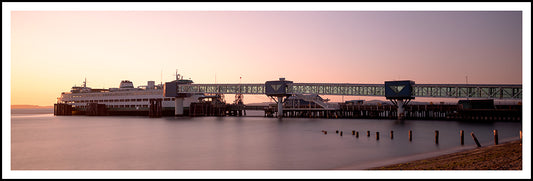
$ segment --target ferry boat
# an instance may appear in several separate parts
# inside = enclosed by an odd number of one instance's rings
[[[73,115],[85,115],[90,105],[96,103],[101,105],[105,105],[105,111],[107,115],[147,115],[149,110],[150,99],[162,99],[162,110],[164,115],[174,115],[175,98],[171,97],[164,97],[164,88],[163,84],[155,85],[155,81],[148,81],[146,85],[134,87],[133,82],[126,80],[121,81],[118,88],[100,89],[94,89],[86,86],[86,79],[81,86],[73,86],[69,92],[62,92],[60,97],[57,98],[57,103],[59,104],[71,106]],[[200,93],[198,94],[193,94],[183,100],[184,109],[188,109],[188,108],[192,102],[197,102],[206,96]],[[185,80],[176,73],[176,81],[189,84],[194,82],[191,80]]]

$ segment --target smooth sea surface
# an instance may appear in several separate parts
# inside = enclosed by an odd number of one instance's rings
[[[263,111],[248,111],[246,117],[172,117],[150,118],[142,116],[54,116],[51,109],[37,111],[30,109],[13,109],[11,115],[11,170],[18,170],[317,170],[350,169],[358,170],[389,163],[407,158],[413,159],[425,155],[435,155],[475,148],[475,143],[470,135],[472,131],[483,146],[494,145],[493,129],[498,130],[500,143],[505,141],[518,139],[522,124],[518,122],[491,122],[479,123],[452,121],[419,120],[339,119],[302,118],[286,118],[280,119],[262,117]],[[460,145],[460,129],[465,131],[465,146]],[[409,130],[413,130],[413,139],[409,142],[408,135]],[[439,131],[438,145],[435,142],[435,130]],[[359,131],[359,138],[352,134],[352,130]],[[343,135],[335,133],[336,130],[342,131]],[[389,137],[392,129],[394,138]],[[367,130],[372,134],[367,138]],[[379,131],[379,141],[375,136]],[[328,131],[325,135],[322,130]]]

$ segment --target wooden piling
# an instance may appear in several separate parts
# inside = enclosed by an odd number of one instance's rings
[[[150,104],[149,105],[149,117],[152,118],[157,118],[162,116],[162,99],[160,98],[158,99],[149,99]]]
[[[412,141],[412,130],[409,130],[409,141]]]
[[[463,145],[464,145],[464,130],[460,130],[460,144]]]
[[[370,131],[367,131],[367,137],[370,137]]]
[[[352,135],[355,135],[355,130],[353,130],[352,133]]]
[[[376,132],[376,140],[379,140],[379,132]]]
[[[475,142],[478,147],[482,147],[481,146],[479,142],[473,132],[472,131],[471,135],[473,138]]]
[[[391,129],[390,134],[390,138],[393,139],[393,131]]]
[[[342,130],[341,132],[340,130],[340,136],[344,135],[343,134]]]
[[[54,115],[72,115],[72,111],[73,109],[72,105],[60,103],[56,104],[54,104]]]
[[[439,131],[437,130],[435,130],[435,144],[438,144]]]
[[[493,130],[494,134],[494,141],[495,145],[498,145],[498,134],[497,130]]]
[[[358,130],[355,135],[356,135],[356,138],[360,137],[359,136]]]

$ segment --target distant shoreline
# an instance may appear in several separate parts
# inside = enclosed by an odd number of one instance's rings
[[[46,106],[30,105],[11,105],[11,109],[46,109],[55,108],[52,106]]]

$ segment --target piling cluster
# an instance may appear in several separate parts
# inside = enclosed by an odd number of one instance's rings
[[[434,130],[434,142],[435,144],[439,144],[439,130]],[[498,139],[498,132],[497,130],[493,130],[494,142],[495,146],[499,144]],[[464,130],[460,130],[459,133],[460,141],[460,145],[464,145]],[[477,146],[478,147],[482,147],[474,133],[475,132],[471,132],[471,135],[473,139]],[[408,135],[408,139],[410,143],[413,139],[413,131],[409,130]],[[352,135],[356,137],[357,138],[359,138],[359,131],[353,130],[352,131]],[[375,136],[376,140],[380,140],[380,132],[376,131]],[[343,136],[343,131],[337,130],[334,132],[340,136]],[[393,140],[394,138],[394,132],[395,131],[391,130],[389,136],[390,134],[390,139]],[[371,131],[367,129],[367,137],[371,137]],[[522,131],[519,132],[520,138],[521,141],[522,139]],[[322,130],[321,132],[326,135],[327,131],[326,130]]]
[[[58,103],[56,104],[54,104],[54,115],[72,115],[73,106],[68,104],[64,104]]]
[[[149,99],[149,117],[153,118],[162,117],[162,113],[163,109],[162,104],[162,99]]]
[[[441,104],[439,105],[405,105],[404,108],[405,113],[403,114],[405,119],[416,120],[416,119],[427,120],[453,120],[476,121],[521,121],[522,116],[522,107],[519,105],[495,105],[494,109],[482,110],[463,109],[460,105],[453,105]],[[393,105],[365,105],[357,104],[339,103],[339,109],[334,110],[330,110],[315,108],[311,109],[307,107],[292,107],[282,112],[283,117],[312,118],[331,118],[384,119],[398,119],[397,107]],[[279,114],[275,106],[270,106],[265,109],[265,117],[274,117],[275,114]]]

